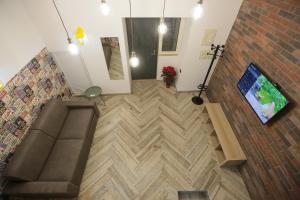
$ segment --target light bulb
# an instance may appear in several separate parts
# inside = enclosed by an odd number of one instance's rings
[[[76,44],[72,43],[71,39],[69,38],[68,37],[69,46],[68,44],[68,49],[70,53],[70,54],[74,55],[78,55],[79,53],[79,48]]]
[[[203,7],[202,2],[199,1],[195,7],[194,8],[193,15],[194,19],[198,19],[202,17],[203,15],[204,10]]]
[[[1,80],[0,82],[0,90],[1,92],[4,88],[5,87],[3,83],[2,82]]]
[[[167,27],[165,23],[163,22],[165,21],[162,21],[159,26],[158,28],[158,32],[161,34],[165,34],[167,31]]]
[[[130,65],[134,68],[138,67],[138,66],[140,62],[138,57],[137,57],[135,52],[133,51],[131,54],[131,56],[129,60]]]
[[[110,11],[111,10],[109,5],[107,4],[105,0],[102,0],[101,3],[100,7],[101,9],[102,14],[106,16],[109,15]]]

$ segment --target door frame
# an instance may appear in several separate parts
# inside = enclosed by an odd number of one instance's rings
[[[179,32],[176,47],[176,51],[162,51],[162,46],[163,36],[161,33],[159,36],[158,55],[159,56],[178,56],[179,54],[180,49],[182,44],[182,41],[184,33],[183,28],[185,27],[186,19],[185,21],[183,17],[177,17],[181,19],[180,21]],[[178,18],[176,17],[169,17],[172,18]],[[162,21],[162,18],[161,19]]]
[[[131,43],[131,32],[129,22],[130,24],[130,19],[129,17],[125,17],[124,19],[125,23],[126,31],[128,55],[129,55],[128,60],[129,62],[131,51],[130,52]],[[155,50],[155,55],[153,55],[153,51],[149,52],[152,55],[150,56],[155,56],[156,62],[155,60],[155,64],[153,65],[155,68],[155,74],[153,78],[149,78],[149,80],[152,79],[156,80],[157,76],[158,63],[159,53],[159,37],[160,37],[159,35],[154,39],[158,41],[157,42]],[[134,25],[134,20],[137,19],[137,20],[142,19],[151,19],[154,21],[158,20],[157,21],[157,27],[159,24],[160,17],[134,17],[132,18],[133,22],[133,27]],[[132,74],[132,68],[129,64],[128,66],[129,67],[130,79],[133,80],[134,80]],[[137,50],[137,46],[135,42],[135,50],[138,56],[138,58],[140,54]],[[135,38],[133,38],[133,41],[136,37],[136,29],[134,29],[134,32]],[[136,79],[139,80],[144,80],[142,79]],[[147,79],[146,77],[145,79]]]

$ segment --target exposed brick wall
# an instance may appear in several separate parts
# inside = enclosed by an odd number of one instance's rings
[[[244,0],[242,6],[227,42],[225,56],[219,62],[209,84],[208,97],[213,102],[221,102],[227,116],[237,136],[239,141],[247,156],[248,160],[240,169],[251,196],[253,199],[272,200],[293,200],[300,199],[300,86],[300,0]],[[277,82],[281,87],[283,92],[287,94],[294,103],[294,107],[270,125],[262,125],[246,101],[239,92],[236,85],[238,81],[246,69],[250,62],[256,63],[272,80]]]

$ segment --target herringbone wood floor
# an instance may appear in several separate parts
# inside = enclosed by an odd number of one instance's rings
[[[79,199],[112,200],[133,200],[137,199],[144,200],[152,199],[167,200],[178,200],[177,191],[189,190],[208,190],[212,200],[246,200],[250,199],[246,188],[237,169],[219,169],[215,157],[208,143],[207,136],[212,130],[211,124],[206,123],[208,115],[201,112],[203,107],[192,104],[191,99],[194,93],[176,93],[174,88],[166,89],[162,82],[154,80],[144,80],[140,81],[133,81],[133,95],[117,95],[105,96],[106,106],[99,105],[101,113],[82,183]]]

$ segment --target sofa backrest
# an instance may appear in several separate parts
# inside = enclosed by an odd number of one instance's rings
[[[68,109],[66,105],[63,103],[61,99],[52,99],[46,104],[44,109],[42,110],[37,119],[32,125],[30,129],[33,130],[41,130],[50,136],[56,139],[63,125],[65,119],[68,113]]]
[[[22,181],[32,181],[37,180],[46,162],[54,144],[55,140],[51,137],[40,130],[29,130],[29,131],[20,145],[18,146],[14,155],[8,164],[4,173],[4,175],[7,179],[17,181],[17,180]]]

